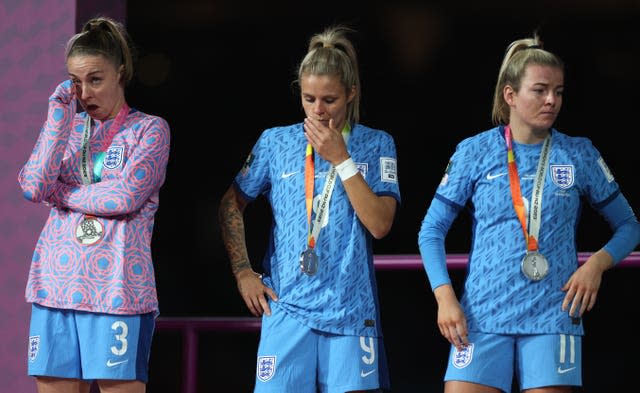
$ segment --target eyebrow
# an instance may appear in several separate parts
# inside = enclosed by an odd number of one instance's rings
[[[332,98],[335,99],[339,97],[339,96],[337,93],[336,95],[332,94],[324,95],[320,95],[318,96],[310,93],[306,93],[302,92],[301,94],[304,96],[308,97],[312,97],[322,99]]]
[[[102,73],[105,72],[101,69],[97,69],[99,70],[90,71],[90,72],[85,75],[87,76],[91,76],[98,73]],[[72,73],[68,73],[70,76],[77,77],[76,75]]]
[[[545,82],[535,82],[531,85],[534,86],[539,86],[537,85],[548,87],[546,86],[551,86],[551,83]],[[560,85],[555,86],[555,88],[562,87],[564,87],[564,84],[560,84]]]

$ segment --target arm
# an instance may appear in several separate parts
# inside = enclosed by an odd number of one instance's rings
[[[250,311],[255,317],[263,314],[270,315],[270,309],[265,295],[269,296],[273,301],[278,301],[277,296],[273,290],[263,284],[260,276],[252,269],[249,259],[246,243],[244,220],[243,215],[247,202],[236,189],[233,184],[222,197],[218,212],[218,217],[222,238],[230,260],[232,270],[237,282],[238,290]]]
[[[169,154],[170,142],[169,126],[165,121],[156,117],[143,132],[141,139],[129,157],[118,179],[99,182],[88,185],[72,185],[60,182],[56,183],[55,190],[50,199],[51,203],[82,213],[103,216],[112,216],[128,214],[139,210],[149,198],[164,182]]]
[[[24,197],[34,202],[41,202],[46,200],[53,191],[60,173],[60,168],[67,145],[76,110],[76,101],[71,88],[71,82],[67,80],[59,84],[49,99],[47,120],[42,128],[35,146],[29,159],[19,173],[18,180],[23,192]]]
[[[378,196],[372,191],[360,173],[360,172],[344,181],[343,185],[357,216],[362,223],[372,235],[375,239],[380,239],[387,235],[391,228],[394,219],[396,208],[396,201],[393,197],[387,196]]]
[[[452,223],[457,216],[459,208],[443,201],[436,195],[432,202],[422,223],[418,240],[421,257],[438,305],[438,326],[441,333],[450,343],[459,349],[468,344],[468,335],[466,318],[451,284],[446,264],[445,238]]]
[[[359,219],[375,239],[380,239],[387,235],[390,230],[394,220],[396,208],[396,200],[388,196],[379,196],[374,193],[359,172],[342,182],[348,197]],[[314,149],[321,157],[335,166],[341,164],[350,158],[341,131],[336,129],[332,120],[330,120],[328,129],[319,121],[307,117],[304,122],[305,136]]]
[[[595,206],[606,219],[614,232],[611,238],[604,247],[590,256],[585,263],[574,272],[562,289],[566,294],[562,304],[562,311],[569,309],[570,316],[582,316],[585,311],[590,311],[595,304],[603,273],[630,254],[640,242],[640,225],[627,200],[622,194],[618,193],[611,201],[603,206]]]

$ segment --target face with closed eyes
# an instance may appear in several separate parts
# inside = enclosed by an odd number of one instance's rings
[[[355,95],[355,86],[348,92],[342,84],[338,76],[330,75],[321,75],[305,74],[300,78],[301,96],[302,106],[307,117],[321,121],[327,128],[329,125],[329,120],[333,119],[335,127],[340,131],[344,125],[346,120],[348,104],[352,101]]]
[[[122,72],[116,68],[114,64],[103,56],[99,55],[75,55],[67,58],[67,70],[70,78],[73,83],[76,95],[79,100],[81,105],[92,118],[99,120],[105,120],[115,117],[121,106],[125,103],[124,92],[124,83],[122,83]]]

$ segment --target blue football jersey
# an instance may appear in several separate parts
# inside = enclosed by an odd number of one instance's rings
[[[531,281],[521,272],[521,262],[527,250],[522,226],[515,212],[510,189],[504,127],[497,127],[466,139],[459,143],[436,193],[436,198],[453,207],[452,212],[468,207],[472,218],[472,238],[468,269],[461,304],[466,314],[469,330],[505,334],[548,334],[552,333],[583,334],[583,326],[560,309],[565,294],[561,288],[578,266],[576,243],[576,231],[581,209],[581,203],[585,200],[595,207],[600,207],[619,193],[619,187],[597,150],[587,138],[573,137],[551,129],[551,153],[544,184],[541,206],[541,218],[538,242],[540,251],[549,261],[549,274],[539,281]],[[514,142],[513,146],[527,218],[527,230],[533,185],[543,143],[528,145]],[[429,270],[428,260],[424,266]]]
[[[268,129],[263,132],[254,146],[242,169],[235,178],[235,185],[249,201],[263,194],[271,205],[273,221],[269,246],[264,260],[265,284],[273,288],[279,297],[278,305],[305,325],[322,331],[346,335],[381,336],[380,318],[372,250],[372,237],[356,216],[339,178],[337,178],[326,214],[316,244],[316,251],[319,261],[317,274],[310,276],[300,270],[300,254],[306,249],[309,230],[305,200],[305,150],[307,145],[302,123]],[[401,202],[397,175],[395,142],[388,133],[357,124],[352,128],[347,146],[350,155],[372,191],[378,195],[390,196]],[[329,163],[315,153],[314,213],[330,169]]]

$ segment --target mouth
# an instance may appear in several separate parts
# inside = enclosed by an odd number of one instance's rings
[[[93,104],[84,105],[87,112],[96,112],[98,109],[99,108],[98,105]]]

